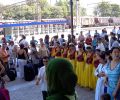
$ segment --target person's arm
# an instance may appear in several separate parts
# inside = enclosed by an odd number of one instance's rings
[[[26,51],[24,49],[24,54],[26,59],[28,59],[28,57]]]
[[[98,77],[99,71],[98,73],[99,67],[100,66],[99,64],[94,73],[94,75]]]
[[[0,63],[0,67],[1,71],[0,69],[0,76],[3,72],[4,74],[5,69],[1,62]]]
[[[41,70],[40,68],[36,81],[36,83],[34,84],[39,85],[39,83],[41,79]]]

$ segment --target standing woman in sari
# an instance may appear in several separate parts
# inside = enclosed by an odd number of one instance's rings
[[[79,50],[77,52],[77,59],[76,63],[77,61],[76,68],[76,72],[78,79],[78,83],[80,86],[84,86],[84,78],[83,80],[84,74],[83,75],[84,71],[85,62],[84,61],[85,57],[85,53],[83,49],[83,44],[82,46],[79,42],[78,47]]]
[[[63,46],[63,50],[62,57],[67,60],[68,60],[67,57],[69,48],[68,47],[66,43],[64,43]]]
[[[76,71],[76,58],[75,60],[76,56],[75,58],[76,54],[76,49],[74,44],[72,43],[71,42],[69,47],[70,47],[68,54],[69,60],[73,66],[74,71]]]
[[[86,59],[85,63],[86,61],[85,66],[84,75],[85,79],[84,77],[85,81],[85,82],[84,86],[88,88],[92,89],[92,78],[93,64],[93,52],[92,47],[88,47],[86,48],[87,52]]]
[[[62,51],[61,53],[62,49],[60,46],[59,42],[57,42],[56,45],[55,54],[55,58],[60,58],[62,54],[61,55]]]
[[[109,95],[110,93],[111,99],[112,100],[120,100],[120,91],[119,87],[120,81],[120,48],[118,47],[114,47],[111,49],[111,53],[112,59],[110,63],[108,63],[106,70],[106,75],[107,75],[106,80],[107,86],[108,84],[107,89]]]

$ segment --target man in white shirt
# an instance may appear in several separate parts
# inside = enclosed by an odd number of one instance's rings
[[[62,34],[60,39],[59,40],[60,46],[63,46],[64,41],[65,43],[64,35]]]
[[[116,27],[114,25],[114,29],[112,31],[115,35],[116,33]]]
[[[120,40],[120,26],[117,32],[118,40]]]
[[[43,96],[43,100],[46,100],[47,94],[47,87],[46,74],[46,69],[48,62],[48,57],[44,57],[43,60],[43,62],[44,66],[39,69],[39,71],[36,82],[36,85],[39,85],[40,82],[40,88]]]
[[[98,40],[98,46],[95,48],[101,50],[101,51],[105,51],[105,48],[103,42],[102,44],[102,39],[100,37]]]
[[[23,35],[22,34],[22,38],[19,42],[19,45],[22,44],[24,45],[24,50],[25,48],[26,53],[28,53],[29,44],[26,40],[26,37]]]

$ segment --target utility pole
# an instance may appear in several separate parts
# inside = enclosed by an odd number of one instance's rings
[[[79,16],[80,18],[79,14],[80,10],[79,12],[79,0],[76,0],[76,29],[78,33],[79,20]]]
[[[36,0],[36,14],[37,16],[36,16],[36,20],[37,22],[41,22],[41,7],[40,6],[39,0]],[[39,25],[37,25],[37,27],[38,29],[37,29],[37,32],[39,33],[39,30],[40,30],[41,33],[41,27],[39,27]],[[39,29],[40,28],[40,29]]]
[[[72,41],[73,43],[73,36],[74,32],[73,27],[73,0],[70,0],[70,6],[71,18],[71,29]]]

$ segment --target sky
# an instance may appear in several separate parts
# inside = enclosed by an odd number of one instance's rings
[[[104,1],[109,1],[111,3],[115,3],[120,4],[120,0],[80,0],[80,5],[85,8],[87,9],[87,13],[88,15],[91,14],[96,4],[94,3],[98,3]],[[26,0],[0,0],[0,4],[1,3],[5,5],[8,5],[19,2],[24,1]],[[54,4],[56,0],[49,0],[47,1],[52,1],[53,5]],[[58,1],[59,0],[57,0],[57,1]]]

